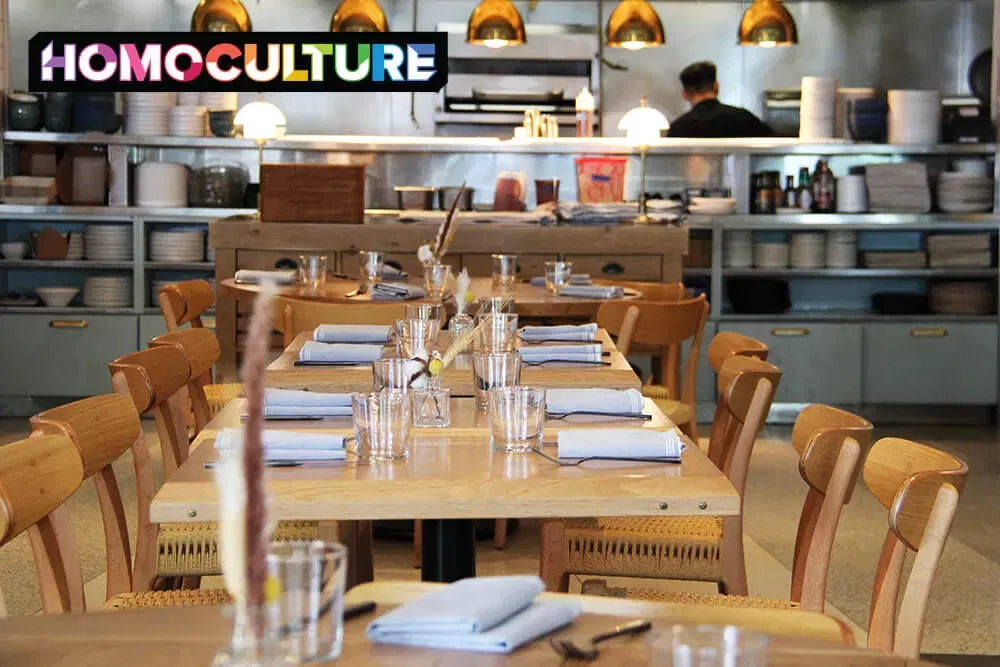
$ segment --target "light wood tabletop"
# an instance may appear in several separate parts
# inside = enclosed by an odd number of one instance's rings
[[[149,667],[211,664],[214,653],[228,641],[231,626],[222,607],[195,607],[12,618],[0,621],[0,664],[22,667],[132,667],[140,664]],[[651,603],[545,593],[543,598],[570,597],[580,602],[585,614],[556,634],[577,640],[608,629],[628,619],[641,618],[653,621],[653,629],[647,636],[614,640],[601,645],[599,657],[592,665],[650,665],[655,637],[674,624],[732,624],[766,631],[769,636],[768,666],[779,667],[807,664],[817,667],[916,667],[930,664],[843,645],[843,625],[830,617],[803,611],[748,610]],[[368,623],[377,616],[438,586],[433,584],[383,582],[359,586],[347,593],[347,602],[375,601],[378,606],[374,614],[346,622],[343,654],[336,664],[340,667],[383,665],[394,667],[460,665],[464,667],[555,666],[563,663],[543,638],[506,656],[428,649],[372,645],[363,633]]]
[[[616,348],[606,330],[599,330],[597,336],[604,346],[605,358],[611,365],[588,365],[554,362],[541,366],[522,366],[521,385],[546,388],[566,388],[587,387],[620,389],[641,388],[641,382],[626,359]],[[266,383],[271,387],[291,389],[306,389],[319,392],[371,392],[372,372],[369,364],[354,366],[295,366],[300,351],[305,342],[312,339],[312,332],[302,332],[292,343],[266,370]],[[474,396],[474,385],[471,354],[460,355],[442,374],[442,386],[451,390],[453,396]]]

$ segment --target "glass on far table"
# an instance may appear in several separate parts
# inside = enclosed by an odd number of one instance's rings
[[[735,626],[675,625],[669,630],[650,637],[651,653],[651,667],[764,667],[767,663],[768,640],[765,634],[747,630]]]
[[[518,269],[517,260],[517,255],[499,254],[492,254],[493,267],[492,272],[492,280],[494,289],[508,289],[516,285]]]
[[[447,289],[452,272],[452,266],[438,263],[425,265],[424,280],[427,298],[438,301],[442,300]]]
[[[413,419],[413,426],[421,428],[445,428],[450,426],[450,389],[430,388],[411,392]]]
[[[382,281],[383,270],[384,266],[385,254],[380,251],[359,251],[361,285],[366,288]]]
[[[514,387],[491,388],[488,393],[488,419],[492,446],[496,449],[511,452],[525,452],[541,447],[543,440],[543,426],[545,411],[545,389],[518,386]]]
[[[299,255],[299,283],[304,287],[311,290],[317,290],[326,283],[328,260],[327,255]]]
[[[520,383],[521,363],[520,354],[507,352],[481,352],[473,354],[473,370],[476,402],[478,407],[486,407],[488,403],[488,393],[490,389],[501,387],[511,387],[516,386]]]
[[[359,461],[370,462],[404,459],[408,457],[411,443],[410,433],[412,425],[412,410],[410,394],[401,391],[387,390],[368,394],[356,393],[352,395],[352,408],[354,431],[356,442],[356,454]]]
[[[545,286],[550,295],[554,296],[558,294],[562,288],[570,283],[572,272],[573,263],[564,261],[553,261],[545,263]]]
[[[518,315],[507,313],[494,313],[483,319],[478,338],[474,343],[474,350],[481,352],[516,352],[518,345]]]

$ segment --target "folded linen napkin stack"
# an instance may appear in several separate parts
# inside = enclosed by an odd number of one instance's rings
[[[642,394],[636,389],[621,390],[597,388],[581,388],[577,389],[549,389],[546,393],[546,411],[551,414],[564,414],[576,412],[591,412],[607,414],[641,414],[643,409],[644,401]]]
[[[602,361],[603,346],[600,342],[592,344],[560,344],[532,346],[523,346],[519,348],[522,361],[526,363],[538,363],[548,361],[566,361],[598,363]]]
[[[325,343],[387,343],[390,337],[391,325],[362,325],[340,324],[323,324],[314,329],[313,340]]]
[[[656,458],[679,459],[686,447],[675,430],[661,431],[631,428],[632,429],[580,429],[558,432],[558,458],[574,458],[605,457],[626,459],[631,458]]]
[[[265,418],[318,418],[352,416],[351,395],[344,393],[327,393],[270,388],[266,388],[264,399],[265,404],[264,411]]]
[[[424,289],[420,286],[397,282],[380,282],[375,285],[372,290],[372,298],[378,300],[410,300],[423,298],[426,295]]]
[[[314,341],[305,341],[299,353],[299,360],[305,362],[348,363],[365,364],[378,359],[382,356],[384,345],[379,343],[369,344],[337,343],[326,343]]]
[[[264,430],[262,434],[265,459],[270,462],[336,461],[346,459],[345,440],[343,435],[316,432],[312,433],[278,430]],[[225,428],[217,437],[215,443],[216,449],[223,450],[238,446],[244,435],[244,430],[240,428]]]
[[[558,296],[597,299],[608,299],[621,298],[625,296],[624,288],[614,285],[610,286],[596,285],[575,285],[571,284],[562,288]]]
[[[520,338],[525,341],[532,342],[539,342],[551,340],[560,341],[594,341],[598,328],[596,322],[580,325],[544,326],[525,326],[520,329]]]
[[[582,612],[577,601],[536,601],[536,597],[545,590],[542,581],[536,576],[502,576],[465,579],[425,595],[393,610],[369,624],[366,635],[375,643],[494,653],[509,653],[517,648],[570,623]]]
[[[294,283],[297,278],[297,271],[293,270],[255,270],[243,269],[237,271],[235,275],[236,282],[241,283],[259,284],[265,280],[270,280],[282,284],[287,284]]]

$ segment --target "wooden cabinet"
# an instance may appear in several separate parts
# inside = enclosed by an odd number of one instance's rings
[[[660,281],[662,274],[662,256],[658,255],[624,254],[589,254],[577,255],[569,254],[566,259],[573,262],[573,273],[588,274],[593,278],[614,279],[637,281]]]
[[[528,280],[533,277],[544,276],[544,266],[545,262],[556,260],[556,255],[542,254],[518,254],[518,277],[522,280]],[[492,254],[464,253],[461,257],[461,265],[468,270],[470,277],[487,277],[492,275]]]
[[[419,279],[423,274],[423,268],[414,251],[410,253],[386,253],[384,262],[410,274],[412,278]],[[340,257],[339,272],[350,277],[360,277],[361,262],[357,252],[343,252]],[[454,257],[447,257],[444,263],[452,265],[454,272],[459,270],[459,261]]]

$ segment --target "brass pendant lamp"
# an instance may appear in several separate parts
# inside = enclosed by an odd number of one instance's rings
[[[618,47],[634,50],[655,46],[662,46],[665,42],[665,36],[661,21],[655,9],[645,0],[622,0],[612,13],[607,25],[607,37],[606,44],[610,47]]]
[[[201,0],[194,10],[191,20],[191,32],[252,32],[252,25],[248,11],[239,0]]]
[[[389,27],[385,13],[376,0],[343,0],[336,9],[331,19],[330,32],[389,32]]]
[[[769,47],[794,45],[798,43],[796,23],[788,10],[780,0],[755,0],[744,13],[739,28],[739,45],[744,46],[750,46]]]
[[[467,43],[496,48],[521,45],[526,41],[524,22],[519,12],[510,0],[482,0],[470,15],[467,26]]]

